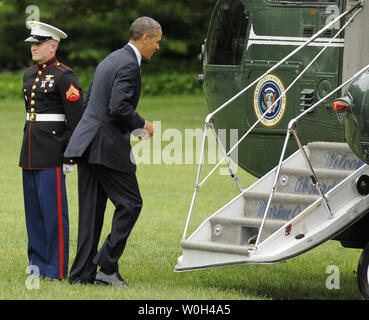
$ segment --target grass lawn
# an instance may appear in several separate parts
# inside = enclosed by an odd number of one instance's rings
[[[133,300],[160,299],[166,300],[183,299],[229,299],[234,300],[263,299],[360,299],[355,273],[361,250],[345,249],[337,241],[330,241],[315,249],[285,263],[270,265],[246,265],[180,273],[172,272],[177,260],[182,253],[179,245],[182,235],[193,191],[197,166],[188,164],[139,164],[137,173],[144,204],[141,214],[128,241],[126,249],[119,263],[121,274],[133,288],[127,290],[97,286],[72,286],[65,280],[58,282],[40,281],[40,289],[31,291],[25,286],[27,261],[27,240],[24,215],[21,174],[21,170],[18,166],[18,159],[25,116],[23,101],[15,101],[0,101],[0,222],[0,299],[106,299]],[[145,118],[160,121],[162,131],[171,128],[180,130],[202,128],[205,115],[204,101],[201,96],[173,97],[142,98],[138,110]],[[209,215],[233,198],[238,193],[235,185],[229,177],[216,174],[201,189],[188,235]],[[78,211],[77,206],[77,173],[73,172],[67,176],[70,224],[70,267],[76,251]],[[328,290],[326,286],[327,275],[326,270],[329,265],[338,266],[340,274],[340,288]],[[106,214],[101,243],[109,233],[113,209],[109,203]],[[254,177],[240,170],[239,175],[244,188],[255,181]],[[172,141],[162,142],[163,149]]]

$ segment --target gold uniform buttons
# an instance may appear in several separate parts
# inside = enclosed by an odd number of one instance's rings
[[[57,63],[57,66],[60,66],[60,63]]]
[[[42,71],[38,71],[38,75],[42,75]]]
[[[45,88],[44,93],[47,93],[49,91],[46,89]]]
[[[39,78],[37,77],[35,80],[35,82],[39,82]]]
[[[36,85],[33,85],[32,88],[33,90],[36,89]]]
[[[32,108],[29,110],[33,113],[36,111],[34,110],[36,109]]]
[[[35,101],[33,99],[31,102],[31,105],[34,105],[35,103]]]
[[[73,164],[75,162],[72,160],[70,160],[70,163]]]
[[[35,95],[35,93],[33,91],[31,94],[31,97],[34,97]]]
[[[55,129],[54,131],[53,129],[52,134],[55,135],[56,133]]]
[[[46,68],[47,65],[45,64],[43,64],[42,68]]]
[[[24,92],[28,91],[26,90],[28,89],[24,89]]]

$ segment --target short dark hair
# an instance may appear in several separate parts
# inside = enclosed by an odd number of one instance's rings
[[[161,25],[155,20],[149,17],[144,16],[137,19],[132,23],[130,29],[129,34],[130,40],[139,40],[143,35],[147,33],[151,36],[155,36],[157,33],[160,28],[161,30]]]

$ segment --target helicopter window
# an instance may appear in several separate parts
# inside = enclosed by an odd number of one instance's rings
[[[241,61],[242,56],[246,42],[246,33],[249,16],[243,4],[239,1],[225,0],[218,1],[218,3],[214,11],[212,20],[210,26],[207,40],[208,46],[207,51],[209,64],[224,65],[239,65]]]

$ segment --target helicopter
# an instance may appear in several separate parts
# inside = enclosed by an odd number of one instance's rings
[[[365,32],[369,19],[369,1],[347,0],[283,0],[218,0],[212,14],[206,39],[202,47],[203,73],[199,75],[208,112],[204,127],[216,136],[224,157],[205,178],[201,180],[207,131],[204,131],[201,155],[192,199],[180,245],[184,251],[173,271],[178,272],[233,265],[283,262],[308,251],[329,240],[338,240],[344,247],[363,249],[358,265],[357,280],[362,297],[369,300],[369,152],[369,123],[367,119],[369,79],[369,47]],[[237,196],[211,215],[187,238],[187,233],[199,189],[224,161],[228,165],[230,174],[240,191]],[[243,188],[235,169],[235,165],[260,179],[250,186]],[[237,129],[241,138],[235,143],[217,136],[218,129]]]

